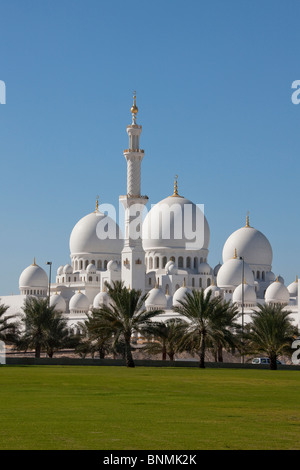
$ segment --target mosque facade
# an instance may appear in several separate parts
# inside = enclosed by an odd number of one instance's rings
[[[118,197],[125,213],[124,235],[114,219],[99,210],[98,198],[95,210],[79,220],[74,227],[70,236],[70,263],[58,267],[54,282],[50,283],[46,271],[34,261],[21,274],[19,281],[20,295],[1,296],[1,302],[9,306],[8,314],[20,313],[27,296],[46,297],[50,294],[50,304],[65,314],[70,329],[76,330],[91,310],[109,302],[105,284],[121,280],[126,287],[140,290],[149,294],[145,305],[148,310],[164,309],[165,313],[160,319],[168,319],[175,316],[173,309],[192,289],[211,291],[213,296],[219,296],[236,304],[243,313],[245,322],[249,321],[251,313],[260,303],[280,303],[292,312],[291,316],[295,324],[299,326],[298,279],[286,287],[282,277],[274,274],[272,270],[273,250],[266,236],[251,225],[248,216],[245,225],[232,233],[223,246],[223,263],[211,268],[208,261],[210,234],[209,225],[201,207],[179,194],[176,177],[173,193],[154,205],[143,219],[143,213],[149,197],[141,194],[141,167],[145,152],[140,147],[141,125],[137,124],[138,109],[135,96],[131,109],[132,123],[126,127],[130,146],[123,152],[127,163],[127,194]]]

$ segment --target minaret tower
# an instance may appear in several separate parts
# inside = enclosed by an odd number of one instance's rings
[[[139,139],[142,131],[142,127],[136,123],[138,109],[136,105],[136,95],[134,91],[133,104],[131,108],[132,120],[132,124],[126,127],[129,138],[129,149],[124,150],[124,156],[127,162],[127,194],[118,198],[123,205],[125,210],[125,224],[124,247],[122,251],[122,280],[127,288],[141,289],[143,293],[145,290],[145,256],[142,244],[142,215],[144,207],[148,200],[148,196],[141,196],[141,165],[144,155],[144,151],[139,148]]]

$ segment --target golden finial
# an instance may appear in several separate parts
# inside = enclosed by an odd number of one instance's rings
[[[11,292],[11,296],[13,296],[13,292]]]
[[[169,288],[167,284],[166,289],[166,295],[169,295]]]
[[[98,212],[99,210],[99,195],[97,195],[96,202],[96,207],[95,212]]]
[[[246,280],[244,276],[243,282],[244,286],[246,284]]]
[[[81,289],[79,287],[78,293],[81,294]]]
[[[279,282],[279,278],[278,275],[275,282]]]
[[[237,259],[237,250],[235,247],[234,255],[233,259]]]
[[[171,197],[182,197],[180,196],[179,196],[178,191],[178,185],[177,181],[178,179],[178,175],[175,175],[174,190],[173,195]]]
[[[296,275],[296,278],[295,282],[298,283],[298,275]]]
[[[34,257],[32,266],[37,266],[35,261],[35,257]]]
[[[184,277],[183,283],[183,287],[186,287],[186,281]]]
[[[136,91],[134,91],[133,102],[133,106],[131,108],[131,113],[133,114],[137,114],[138,112],[138,107],[136,105]]]
[[[155,289],[159,288],[158,287],[157,281],[155,281]]]
[[[248,210],[246,219],[246,223],[245,227],[250,228],[249,219],[249,212]]]
[[[215,280],[213,278],[212,282],[212,286],[215,286]]]

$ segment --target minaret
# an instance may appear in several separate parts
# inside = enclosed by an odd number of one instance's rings
[[[145,256],[142,244],[142,215],[144,207],[148,200],[148,196],[141,196],[141,165],[144,155],[144,151],[139,148],[139,140],[142,130],[142,126],[136,124],[138,109],[136,105],[136,95],[134,92],[133,105],[131,108],[132,120],[132,124],[126,127],[129,138],[129,149],[124,150],[124,156],[127,162],[127,195],[119,197],[119,201],[123,204],[125,211],[125,224],[124,247],[122,251],[122,280],[127,288],[140,289],[145,292]]]

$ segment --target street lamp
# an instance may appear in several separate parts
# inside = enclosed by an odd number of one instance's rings
[[[244,280],[244,258],[242,257],[239,258],[242,260],[242,336],[243,338],[244,330]],[[242,354],[242,363],[244,363],[244,354]]]
[[[51,271],[52,263],[53,262],[49,261],[45,264],[49,265],[50,269],[49,267],[49,286],[48,299],[48,303],[50,306],[50,294],[51,278]]]

